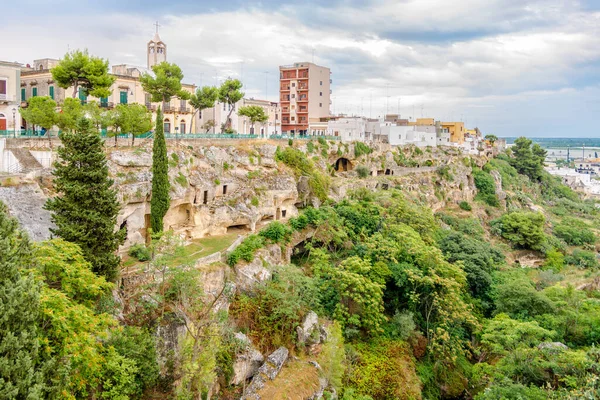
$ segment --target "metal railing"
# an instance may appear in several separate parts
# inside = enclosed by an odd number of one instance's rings
[[[327,140],[339,141],[341,137],[335,136],[290,135],[283,134],[279,135],[269,135],[247,134],[234,133],[230,134],[212,133],[207,134],[203,133],[196,134],[188,133],[183,134],[165,133],[165,139],[179,139],[183,140],[188,139],[255,139],[266,138],[278,140],[279,139],[296,139],[309,140],[321,137]],[[30,130],[0,130],[0,138],[48,138],[48,131],[43,132]],[[116,137],[114,132],[110,132],[104,129],[99,132],[101,137],[107,139]],[[152,131],[136,136],[136,139],[140,139],[153,138],[154,135]],[[119,138],[131,138],[131,134],[127,133],[120,133],[116,135]],[[52,138],[58,138],[61,132],[59,131],[50,131]]]

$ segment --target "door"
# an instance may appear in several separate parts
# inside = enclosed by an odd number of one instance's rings
[[[7,128],[7,123],[5,118],[0,118],[0,131],[5,131]]]
[[[120,94],[120,104],[127,104],[128,102],[128,92],[126,91],[121,91]]]

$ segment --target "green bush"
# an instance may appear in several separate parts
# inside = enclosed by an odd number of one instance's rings
[[[128,254],[132,257],[136,258],[139,261],[148,261],[151,259],[151,255],[150,251],[145,245],[141,244],[134,244],[129,250]]]
[[[233,251],[228,255],[227,260],[228,264],[232,267],[236,265],[240,260],[245,260],[243,261],[249,262],[253,261],[255,252],[264,245],[264,239],[262,236],[254,235],[250,235]]]
[[[308,154],[310,154],[314,152],[314,145],[312,141],[309,141],[307,144],[307,150]]]
[[[290,147],[293,146],[293,140],[292,139],[288,139],[288,144]]]
[[[470,211],[472,210],[472,206],[466,201],[461,201],[459,204],[459,208],[466,211]]]
[[[259,201],[258,197],[254,196],[251,199],[251,205],[255,207],[258,207],[259,203]]]
[[[496,188],[494,178],[488,173],[482,170],[474,170],[473,173],[475,185],[478,190],[478,194],[476,199],[480,200],[491,206],[495,207],[499,206],[499,202],[498,198],[496,194]]]
[[[572,253],[565,258],[565,260],[568,264],[573,265],[580,268],[598,268],[599,264],[595,252],[578,249],[575,249]]]
[[[363,155],[371,154],[372,152],[374,150],[367,145],[361,142],[356,142],[355,144],[354,142],[354,147],[355,157],[359,157]]]
[[[450,167],[446,165],[439,168],[437,170],[438,175],[444,180],[445,180],[449,182],[453,181],[453,177],[450,171]]]
[[[282,162],[294,170],[296,176],[309,176],[309,185],[314,195],[322,201],[327,200],[329,187],[329,178],[318,169],[311,160],[307,159],[306,155],[298,149],[289,147],[282,150],[278,148],[275,154],[275,159]]]
[[[360,165],[355,169],[360,179],[361,178],[366,178],[368,175],[369,177],[369,170],[366,166]]]
[[[267,227],[260,231],[259,235],[267,240],[272,243],[284,243],[289,241],[292,230],[289,226],[282,223],[278,221],[273,221],[275,222],[270,223]]]
[[[290,226],[296,231],[300,231],[307,227],[309,223],[309,220],[307,216],[303,214],[302,214],[295,218],[291,218],[289,221]]]
[[[543,229],[545,221],[543,214],[531,212],[521,212],[517,211],[502,215],[504,216],[491,222],[491,225],[494,231],[511,242],[517,247],[535,250],[541,250],[545,237]]]
[[[586,244],[594,244],[596,240],[595,234],[593,233],[583,221],[575,218],[565,218],[562,222],[554,227],[554,234],[565,241],[568,245],[580,246]]]
[[[187,186],[188,183],[186,177],[180,172],[176,178],[175,179],[175,180],[179,185],[183,187]]]

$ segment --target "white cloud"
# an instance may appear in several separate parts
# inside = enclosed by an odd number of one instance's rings
[[[248,96],[264,97],[266,82],[270,99],[277,99],[278,65],[307,60],[328,65],[333,71],[335,112],[366,112],[367,107],[375,115],[398,110],[398,99],[405,115],[428,113],[440,118],[477,117],[481,127],[498,125],[495,116],[518,102],[523,110],[538,109],[538,104],[548,104],[547,111],[566,118],[563,113],[550,111],[549,107],[567,107],[555,98],[569,98],[577,102],[577,93],[585,93],[588,99],[599,90],[569,89],[577,78],[580,85],[594,69],[581,66],[600,63],[600,13],[585,12],[577,0],[459,0],[373,0],[368,7],[358,9],[347,6],[331,8],[297,4],[272,11],[262,8],[194,14],[179,13],[161,18],[161,36],[168,46],[168,59],[181,65],[188,82],[211,84],[230,76],[243,78]],[[68,48],[88,48],[93,53],[110,59],[111,63],[145,64],[145,44],[152,36],[154,19],[143,15],[108,13],[90,16],[56,15],[50,28],[47,16],[29,16],[25,31],[21,20],[8,20],[0,28],[0,36],[11,39],[3,43],[1,58],[28,63],[37,58],[62,56]],[[511,120],[514,127],[522,122]]]

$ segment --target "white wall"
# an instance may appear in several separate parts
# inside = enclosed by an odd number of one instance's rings
[[[6,149],[6,139],[1,137],[0,142],[0,172],[7,172],[16,173],[21,172],[22,169],[18,161],[14,156],[11,151]]]
[[[341,119],[329,121],[327,130],[329,135],[334,136],[339,136],[342,142],[361,141],[365,141],[366,121],[362,118],[339,118]]]

